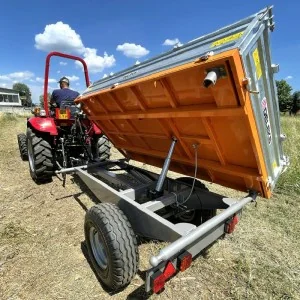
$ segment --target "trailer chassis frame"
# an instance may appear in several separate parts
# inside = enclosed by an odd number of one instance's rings
[[[152,201],[149,192],[155,188],[160,175],[131,165],[125,160],[111,160],[103,162],[98,162],[72,168],[67,168],[56,171],[57,174],[63,174],[74,173],[78,175],[100,202],[107,202],[115,204],[124,212],[137,235],[157,240],[172,242],[156,255],[151,256],[149,260],[151,266],[147,272],[145,286],[146,293],[152,289],[152,279],[155,272],[164,270],[166,263],[170,261],[173,265],[177,264],[178,255],[187,251],[194,257],[207,247],[226,233],[226,224],[235,216],[240,216],[244,206],[250,202],[255,201],[257,193],[252,191],[244,198],[240,200],[232,198],[227,198],[221,195],[195,187],[189,199],[183,205],[178,204],[190,194],[191,188],[188,184],[179,182],[166,176],[163,186],[163,194]],[[220,209],[224,211],[197,227],[190,223],[180,223],[174,224],[167,218],[181,211],[188,211],[192,209]]]

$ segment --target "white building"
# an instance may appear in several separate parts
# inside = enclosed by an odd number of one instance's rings
[[[0,107],[20,107],[22,106],[20,97],[18,91],[11,89],[4,88],[0,88]]]

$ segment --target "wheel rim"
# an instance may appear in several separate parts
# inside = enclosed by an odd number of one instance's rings
[[[32,145],[31,141],[28,141],[28,158],[31,171],[34,172],[35,170],[34,166],[33,151]]]
[[[196,213],[194,209],[192,210],[190,210],[179,216],[179,219],[182,221],[186,222],[190,222],[194,219],[195,215],[195,213]]]
[[[91,246],[94,258],[101,269],[106,269],[107,267],[107,262],[108,260],[104,245],[99,236],[99,234],[97,230],[93,227],[91,227],[89,231],[90,241]]]

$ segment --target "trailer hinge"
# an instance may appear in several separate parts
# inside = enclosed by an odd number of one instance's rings
[[[212,51],[208,52],[204,55],[198,58],[194,61],[196,63],[203,62],[207,60],[212,56],[215,54],[213,53],[215,52]]]
[[[259,91],[253,90],[250,89],[251,82],[251,78],[247,77],[243,79],[242,83],[243,85],[249,93],[258,94],[259,94]]]

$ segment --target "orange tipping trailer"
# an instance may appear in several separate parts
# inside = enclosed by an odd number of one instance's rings
[[[272,8],[269,7],[245,19],[182,45],[177,45],[173,50],[108,77],[95,82],[76,100],[83,112],[79,117],[87,117],[103,130],[115,147],[124,154],[125,159],[100,161],[89,161],[86,165],[59,169],[56,174],[76,173],[98,199],[100,203],[87,210],[84,225],[85,238],[89,257],[94,271],[103,284],[111,290],[118,290],[130,283],[138,269],[138,257],[137,236],[171,242],[149,259],[150,266],[145,275],[145,292],[161,292],[169,279],[177,273],[184,271],[191,266],[192,259],[218,239],[233,232],[240,218],[243,206],[255,201],[258,194],[269,199],[281,172],[288,166],[289,160],[283,153],[281,145],[286,136],[281,133],[278,103],[274,75],[279,69],[277,65],[271,63],[269,32],[274,30]],[[202,182],[195,178],[203,179],[248,193],[241,199],[229,198],[209,191]],[[160,175],[129,163],[131,159],[162,168]],[[166,176],[169,169],[188,176],[174,179]]]
[[[109,87],[83,95],[78,101],[83,104],[83,111],[103,130],[113,144],[128,158],[159,167],[162,167],[172,137],[175,137],[178,141],[170,166],[171,170],[193,177],[195,162],[193,145],[197,145],[198,169],[197,178],[204,179],[228,187],[243,191],[255,190],[266,198],[270,198],[272,190],[274,186],[267,167],[264,151],[264,145],[261,140],[260,132],[252,103],[252,96],[259,98],[259,92],[250,90],[250,78],[247,78],[242,58],[238,49],[233,49],[214,55],[196,59],[190,62],[140,78]],[[210,70],[215,70],[219,73],[217,82],[207,87],[203,84]],[[271,163],[274,171],[278,168],[282,169],[280,158],[275,157]],[[273,132],[275,138],[280,139],[280,133]],[[277,101],[276,97],[265,101]],[[264,97],[257,101],[263,101]],[[264,116],[262,111],[260,118]]]

